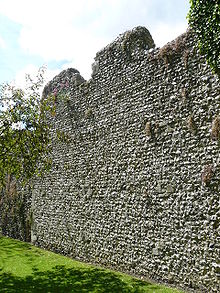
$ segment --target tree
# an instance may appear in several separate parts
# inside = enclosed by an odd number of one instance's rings
[[[214,71],[216,73],[220,76],[220,4],[219,0],[190,0],[190,5],[191,5],[188,17],[190,27],[194,30],[198,40],[198,45],[202,54],[204,54],[206,58],[208,63]]]
[[[38,80],[34,81],[27,75],[27,85],[25,90],[22,90],[10,84],[2,85],[0,93],[0,182],[2,186],[10,175],[20,180],[25,181],[32,177],[33,175],[38,174],[49,168],[50,161],[47,155],[49,153],[50,137],[50,126],[46,117],[49,113],[53,115],[55,110],[54,99],[52,96],[42,99],[40,91],[42,87],[44,80],[43,76],[44,68],[40,68],[36,79]]]

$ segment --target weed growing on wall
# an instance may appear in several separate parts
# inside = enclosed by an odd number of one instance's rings
[[[93,112],[91,108],[87,108],[89,109],[86,109],[85,114],[85,118],[91,118],[93,116]]]
[[[145,126],[145,132],[146,136],[151,137],[152,137],[152,129],[151,122],[147,122]]]
[[[192,115],[191,114],[188,118],[187,122],[187,126],[190,132],[195,135],[197,131],[197,129],[196,124]]]
[[[184,101],[185,100],[188,98],[188,93],[186,88],[182,88],[181,91],[181,95]]]
[[[177,38],[176,40],[169,43],[162,47],[159,51],[157,57],[159,60],[163,60],[167,67],[171,62],[172,64],[173,59],[180,54],[185,50],[185,41],[187,37],[188,31]]]
[[[69,135],[65,132],[57,129],[56,132],[56,136],[58,140],[59,141],[63,143],[70,143],[71,140],[70,135]]]
[[[212,123],[211,136],[213,140],[218,140],[220,137],[220,117],[216,117],[213,121]]]
[[[201,177],[202,181],[205,185],[209,184],[214,174],[214,170],[213,165],[208,165],[204,166],[204,167],[202,171],[202,175]]]
[[[188,66],[189,54],[189,50],[188,49],[184,51],[183,55],[183,59],[184,65],[187,70]]]

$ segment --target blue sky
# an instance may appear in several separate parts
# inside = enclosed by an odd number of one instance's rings
[[[147,26],[157,46],[162,46],[176,37],[185,31],[187,27],[187,23],[186,16],[189,9],[189,0],[70,0],[0,0],[0,83],[15,80],[19,83],[22,83],[25,73],[35,73],[40,66],[47,65],[47,78],[51,78],[65,68],[72,67],[78,69],[83,76],[88,79],[91,73],[91,65],[97,51],[101,49],[116,38],[120,33],[139,25]]]

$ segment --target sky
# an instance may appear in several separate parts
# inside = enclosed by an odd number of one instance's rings
[[[91,65],[97,52],[114,40],[118,35],[139,25],[144,26],[149,30],[154,40],[157,47],[161,47],[187,30],[187,22],[186,18],[189,8],[189,0],[61,0],[0,0],[0,83],[14,81],[18,84],[23,84],[25,73],[35,74],[41,65],[47,67],[46,79],[50,79],[64,69],[71,67],[76,68],[85,79],[89,79],[91,75]]]

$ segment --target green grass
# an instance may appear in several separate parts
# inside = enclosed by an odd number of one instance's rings
[[[27,243],[0,236],[0,292],[13,293],[11,292],[21,293],[34,292],[38,293],[57,292],[61,293],[72,292],[99,292],[120,293],[133,292],[138,293],[142,292],[153,293],[180,293],[180,291],[155,284],[152,284],[145,281],[139,280],[127,275],[85,264],[51,252],[40,249]]]

